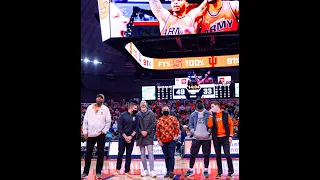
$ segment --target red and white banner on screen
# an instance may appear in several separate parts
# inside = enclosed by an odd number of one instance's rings
[[[175,78],[175,85],[187,85],[189,78]]]
[[[231,76],[218,76],[217,80],[219,84],[221,82],[223,84],[231,84],[231,79],[232,81]]]

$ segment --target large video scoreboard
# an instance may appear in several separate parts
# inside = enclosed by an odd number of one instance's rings
[[[211,99],[216,98],[232,98],[231,88],[231,84],[202,84],[198,85],[192,86],[183,85],[161,86],[156,86],[156,93],[157,99],[168,100],[174,99],[174,100],[182,99],[186,99],[207,98]]]

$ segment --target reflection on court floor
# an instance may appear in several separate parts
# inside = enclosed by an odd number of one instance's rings
[[[176,158],[175,163],[175,171],[176,177],[174,177],[174,180],[191,179],[195,179],[199,180],[204,179],[214,179],[217,173],[217,167],[216,163],[215,158],[210,158],[209,171],[209,178],[203,178],[203,172],[204,164],[202,158],[198,158],[194,166],[195,174],[191,177],[185,179],[184,175],[187,171],[189,167],[189,158],[180,159],[182,158]],[[142,164],[139,159],[133,159],[131,165],[131,172],[132,178],[128,178],[124,176],[124,166],[125,162],[123,159],[122,168],[119,175],[114,176],[113,174],[116,168],[116,160],[112,159],[106,159],[104,162],[104,166],[102,172],[103,179],[118,180],[125,180],[129,179],[136,180],[140,179],[145,180],[154,179],[156,178],[144,177],[140,177],[140,171]],[[154,163],[154,170],[156,171],[157,177],[156,179],[170,179],[168,178],[163,178],[166,172],[166,169],[164,159],[156,159]],[[234,174],[234,180],[239,180],[239,161],[236,157],[233,161],[234,169],[235,173]],[[88,176],[87,180],[95,180],[95,171],[96,161],[92,160],[89,176]],[[224,158],[222,162],[223,168],[224,179],[224,180],[226,176],[228,171],[227,163]],[[83,171],[84,165],[84,160],[81,163],[81,172]],[[148,169],[149,167],[149,161],[148,163]]]

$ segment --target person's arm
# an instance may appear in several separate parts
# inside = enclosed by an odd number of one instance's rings
[[[210,130],[212,128],[214,124],[213,123],[213,115],[216,115],[212,113],[210,108],[209,114],[210,113],[207,124],[207,125]]]
[[[189,128],[191,133],[195,132],[194,131],[194,117],[193,112],[190,116],[189,123]]]
[[[105,119],[105,126],[102,131],[102,133],[107,134],[108,130],[109,131],[111,124],[111,116],[110,111],[108,107],[106,107],[105,114],[106,114]]]
[[[232,9],[232,11],[236,17],[239,22],[239,1],[229,1],[231,9]]]
[[[155,113],[152,113],[152,117],[151,115],[152,119],[151,117],[151,122],[146,130],[148,134],[152,133],[156,125],[156,117]]]
[[[140,121],[140,117],[136,116],[135,115],[136,121],[136,123],[133,131],[131,135],[133,138],[135,136],[138,131],[139,133]]]
[[[173,130],[174,134],[174,136],[176,140],[180,133],[180,127],[179,122],[176,117],[172,116],[174,120],[174,122],[176,125],[174,128],[174,132]]]
[[[161,119],[161,117],[158,121],[158,122],[156,126],[156,136],[158,141],[160,141],[160,137],[161,133],[160,128],[161,130],[161,123],[159,123]]]
[[[124,114],[121,114],[118,120],[118,128],[119,134],[125,138],[126,138],[126,134],[124,133],[123,128],[124,116],[123,118]]]
[[[83,122],[82,129],[83,135],[88,135],[88,110],[87,110],[84,117]]]
[[[192,19],[194,21],[199,18],[199,17],[203,15],[203,13],[207,8],[208,0],[203,0],[203,2],[197,7],[191,10],[188,14]]]
[[[159,23],[166,22],[166,21],[170,15],[170,12],[162,6],[161,2],[159,1],[161,0],[149,0],[149,4],[152,12],[156,17],[158,19]]]
[[[233,133],[234,135],[233,130],[233,121],[231,119],[230,114],[228,114],[228,123],[229,127],[230,137],[233,137]]]

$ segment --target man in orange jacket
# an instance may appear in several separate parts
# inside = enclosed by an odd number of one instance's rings
[[[234,169],[233,166],[232,159],[230,153],[230,145],[232,141],[233,133],[233,123],[228,113],[220,109],[220,103],[218,102],[214,102],[211,104],[211,108],[210,110],[211,116],[210,116],[207,124],[208,128],[211,128],[213,143],[216,155],[216,159],[218,168],[218,173],[216,177],[218,179],[222,177],[222,167],[221,150],[221,146],[223,147],[225,158],[226,156],[228,168],[228,173],[227,178],[233,178]]]

